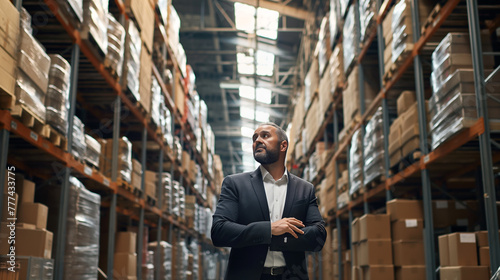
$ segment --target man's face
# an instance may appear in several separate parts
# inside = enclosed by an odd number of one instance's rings
[[[257,128],[254,133],[253,138],[253,154],[256,161],[262,164],[270,164],[278,161],[280,153],[280,145],[281,143],[276,133],[276,128],[268,125],[264,125]]]

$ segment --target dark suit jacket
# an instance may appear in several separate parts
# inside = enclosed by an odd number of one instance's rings
[[[225,279],[230,280],[256,280],[260,279],[268,249],[283,252],[287,268],[283,276],[284,279],[308,279],[307,266],[305,259],[305,251],[320,251],[324,244],[327,234],[324,226],[325,224],[319,212],[313,186],[308,182],[289,173],[286,199],[282,218],[293,217],[300,220],[304,223],[303,234],[297,239],[288,233],[280,236],[271,236],[271,228],[270,215],[260,168],[252,172],[233,175],[226,177],[223,182],[220,198],[214,215],[211,233],[213,244],[219,247],[232,247]]]

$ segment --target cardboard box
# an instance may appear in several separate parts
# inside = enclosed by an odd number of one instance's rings
[[[116,253],[127,253],[132,254],[136,253],[136,248],[137,234],[134,232],[118,232],[116,238],[115,254]]]
[[[157,172],[153,171],[146,170],[145,173],[145,182],[156,183],[158,178]]]
[[[360,279],[367,280],[393,280],[394,278],[394,267],[391,265],[374,265],[376,266],[362,267],[362,278]]]
[[[35,188],[35,183],[29,180],[23,178],[22,183],[22,187],[20,188],[16,188],[16,192],[18,193],[19,197],[21,203],[27,203],[34,202]]]
[[[134,159],[132,159],[132,171],[138,173],[138,174],[142,174],[142,165],[138,160]]]
[[[423,233],[424,223],[422,219],[407,219],[403,220],[398,220],[391,223],[391,235],[393,241],[418,241],[423,240]]]
[[[393,261],[392,250],[392,243],[390,239],[388,240],[370,240],[364,241],[359,243],[359,251],[358,260],[360,266],[375,265],[392,265]]]
[[[424,245],[423,241],[414,241],[410,242],[404,241],[397,241],[392,244],[393,248],[394,266],[421,265],[425,265],[425,256]]]
[[[485,279],[485,280],[489,279],[489,271],[488,267],[484,266],[454,266],[450,267],[441,267],[440,272],[440,280],[464,280],[481,279]]]
[[[439,257],[440,265],[441,267],[450,266],[449,247],[448,235],[442,235],[438,237],[438,239]]]
[[[139,189],[141,189],[142,176],[135,172],[132,172],[131,177],[131,184],[134,188]]]
[[[359,218],[355,218],[352,223],[351,230],[351,242],[354,243],[358,243],[360,240],[360,233],[359,222]]]
[[[411,265],[413,266],[408,266],[396,267],[395,270],[395,280],[425,280],[426,278],[426,268],[427,267],[423,266]]]
[[[403,91],[397,100],[397,112],[398,116],[402,115],[411,105],[415,104],[416,100],[416,96],[414,91]]]
[[[139,102],[148,114],[151,110],[151,100],[152,92],[151,94],[152,76],[152,57],[145,48],[141,48],[140,62],[139,85],[139,92],[140,98]]]
[[[416,200],[395,199],[387,202],[387,214],[389,214],[391,221],[401,220],[406,219],[423,219],[423,210],[422,201]]]
[[[482,266],[490,266],[490,258],[489,247],[479,247],[478,253],[479,257],[479,265]]]
[[[11,250],[10,246],[14,247],[15,254],[19,256],[32,256],[50,259],[52,254],[52,248],[53,236],[52,232],[42,229],[35,229],[20,227],[16,226],[15,233],[15,244],[8,244],[8,238],[10,231],[6,223],[1,223],[2,229],[0,236],[0,255],[7,255]]]
[[[375,215],[371,214],[364,214],[359,220],[359,241],[378,239],[391,239],[390,223],[390,219],[389,215],[383,214],[379,214]]]
[[[131,276],[133,277],[137,275],[137,254],[133,253],[134,254],[128,253],[115,253],[114,256],[114,267],[113,265],[114,271],[113,276],[116,277],[126,277]]]
[[[40,229],[45,229],[47,225],[48,210],[47,206],[39,203],[25,202],[20,205],[19,210],[18,222],[23,223],[31,224]]]
[[[16,58],[18,55],[18,41],[20,29],[20,18],[19,13],[15,6],[9,1],[2,0],[4,1],[0,1],[0,45],[12,58]]]
[[[476,248],[476,237],[475,233],[454,233],[448,235],[449,257],[450,262],[450,266],[477,266],[478,264]]]
[[[2,48],[0,48],[0,68],[4,70],[4,72],[12,77],[16,77],[17,69],[17,60],[10,55],[7,51]]]
[[[145,194],[150,196],[151,197],[156,199],[156,183],[148,182],[146,182],[145,185]]]

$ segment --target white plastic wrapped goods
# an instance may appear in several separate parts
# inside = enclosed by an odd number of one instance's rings
[[[129,20],[127,22],[125,45],[125,63],[122,76],[124,80],[124,84],[132,94],[138,102],[140,100],[139,87],[140,60],[140,56],[142,43],[140,35],[133,21]]]
[[[385,171],[384,164],[384,142],[383,125],[382,108],[380,106],[372,118],[367,124],[365,129],[364,144],[364,165],[363,165],[365,174],[364,183],[365,185],[369,183],[375,179],[379,176],[383,175]]]
[[[330,40],[330,46],[334,46],[334,41],[337,35],[337,34],[341,28],[340,19],[341,19],[340,14],[339,0],[330,0],[330,9],[329,20]]]
[[[17,102],[18,102],[24,105],[28,108],[37,116],[42,120],[45,121],[46,114],[46,110],[44,104],[45,98],[45,94],[39,90],[37,86],[33,83],[31,79],[23,73],[19,72],[16,80],[16,84],[15,93]]]
[[[160,269],[160,276],[159,280],[170,280],[172,275],[172,246],[168,243],[164,241],[159,242],[161,243],[153,242],[149,243],[148,248],[149,250],[153,251],[155,255],[155,260],[159,253],[160,263],[160,267],[155,269]]]
[[[368,32],[371,27],[375,24],[376,4],[377,1],[373,0],[360,0],[359,2],[360,24],[360,39],[363,43],[369,36]]]
[[[90,33],[94,40],[97,44],[101,52],[105,55],[107,54],[108,44],[107,32],[108,24],[108,9],[109,1],[105,0],[84,0],[83,3],[84,18],[83,23],[83,33]]]
[[[108,50],[105,59],[105,66],[110,68],[120,77],[122,73],[122,67],[124,54],[125,34],[125,30],[121,24],[109,13],[108,16],[108,20],[109,22],[107,30],[108,45],[107,50]]]
[[[97,279],[98,273],[99,249],[100,221],[100,215],[101,197],[97,194],[93,193],[86,189],[84,185],[74,177],[70,177],[70,185],[68,197],[68,206],[66,240],[64,264],[64,279],[84,280]]]
[[[358,50],[358,44],[359,38],[356,36],[357,32],[357,21],[355,17],[355,9],[354,5],[351,5],[346,16],[343,31],[343,36],[344,66],[344,71],[348,75],[348,70],[353,63]]]
[[[73,122],[73,131],[72,152],[73,156],[78,159],[82,159],[83,160],[85,155],[86,149],[86,145],[84,129],[84,125],[79,118],[75,116]]]
[[[352,195],[361,188],[361,184],[363,172],[362,165],[361,142],[362,142],[360,130],[359,129],[354,132],[351,141],[351,145],[349,153],[350,153],[349,168],[350,185],[349,194]]]
[[[86,134],[85,137],[86,149],[85,158],[86,162],[96,167],[99,167],[99,159],[101,152],[101,144],[91,136]]]
[[[20,13],[20,20],[21,28],[25,30],[30,34],[32,34],[33,33],[32,26],[31,22],[32,20],[31,16],[24,7],[22,7]]]
[[[65,136],[67,136],[68,124],[67,122],[69,106],[69,97],[71,66],[61,55],[50,55],[51,63],[49,74],[49,84],[45,100],[46,114],[46,122]]]
[[[79,23],[83,21],[83,0],[56,0],[57,4],[58,2],[59,9],[63,9],[67,14],[76,16],[77,22]]]
[[[164,102],[163,103],[164,99],[161,90],[161,88],[155,76],[153,76],[152,79],[151,92],[152,98],[151,114],[151,118],[154,124],[158,126],[162,125],[161,124],[160,117],[161,119],[161,106]]]
[[[155,261],[154,256],[154,251],[149,250],[148,252],[147,250],[145,262],[142,266],[142,279],[147,280],[154,280],[155,274],[154,265]]]

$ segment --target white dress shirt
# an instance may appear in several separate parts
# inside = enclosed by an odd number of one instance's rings
[[[261,171],[268,205],[270,214],[271,223],[282,219],[285,203],[287,191],[288,178],[288,174],[286,168],[284,173],[279,180],[275,181],[272,175],[261,165],[260,167]],[[282,252],[274,251],[270,251],[268,248],[268,251],[265,262],[264,267],[282,267],[286,265],[286,263]]]

